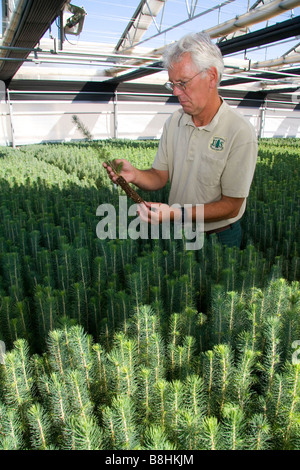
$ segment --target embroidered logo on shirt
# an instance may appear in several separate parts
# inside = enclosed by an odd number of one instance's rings
[[[225,139],[224,139],[220,137],[214,136],[216,137],[213,137],[211,142],[210,144],[210,148],[217,151],[222,151],[224,148],[225,143]]]

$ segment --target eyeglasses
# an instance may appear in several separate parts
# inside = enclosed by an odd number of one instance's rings
[[[185,91],[186,87],[187,84],[197,76],[202,73],[202,72],[203,71],[199,72],[191,78],[185,81],[171,82],[166,82],[164,86],[169,90],[173,91],[175,86],[176,87],[181,91]]]

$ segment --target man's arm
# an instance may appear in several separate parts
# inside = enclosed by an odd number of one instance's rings
[[[204,204],[204,222],[214,222],[236,217],[245,198],[235,198],[226,196],[222,196],[220,200],[215,202]],[[166,204],[152,203],[146,203],[139,212],[142,220],[146,222],[155,224],[170,220],[173,221],[181,221],[182,216],[180,208],[171,207]],[[185,209],[185,221],[197,221],[197,206],[193,206]],[[153,210],[150,210],[152,206]],[[199,214],[198,219],[199,221]]]
[[[204,204],[204,222],[215,222],[236,217],[237,216],[245,198],[238,198],[230,197],[222,195],[221,199],[218,201]],[[188,218],[192,217],[192,220],[196,220],[196,215],[197,207],[195,206],[191,208],[189,213],[187,214]]]
[[[167,171],[163,171],[152,168],[145,170],[140,170],[136,169],[134,180],[131,182],[143,190],[158,190],[162,188],[167,184],[169,176]]]

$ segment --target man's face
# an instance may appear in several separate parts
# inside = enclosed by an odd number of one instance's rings
[[[189,53],[185,53],[179,63],[177,62],[173,63],[171,68],[168,69],[169,79],[174,84],[173,93],[178,99],[184,111],[188,114],[195,116],[201,115],[208,105],[212,90],[215,89],[215,83],[212,84],[212,77],[210,70],[200,73],[193,63]],[[181,82],[187,82],[184,89],[176,86],[176,83]]]

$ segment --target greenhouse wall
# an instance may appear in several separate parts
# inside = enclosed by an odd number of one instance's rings
[[[261,137],[300,137],[300,110],[276,109],[272,109],[267,108],[265,112],[263,130]]]
[[[13,92],[7,101],[0,101],[1,122],[0,127],[0,145],[6,145],[16,146],[34,143],[77,140],[82,138],[72,120],[74,114],[78,115],[90,131],[94,139],[108,139],[112,138],[131,139],[160,139],[164,123],[168,117],[180,105],[169,100],[162,99],[161,95],[123,94],[106,94],[105,98],[89,100],[89,95],[74,99],[74,95],[65,92],[60,96],[52,94],[48,96],[43,93],[42,97],[32,92],[27,94]],[[255,127],[258,137],[300,137],[300,110],[285,107],[261,106],[249,107],[241,105],[241,101],[233,98],[225,98],[231,107],[236,107]]]

